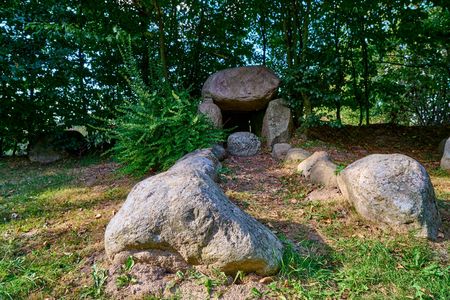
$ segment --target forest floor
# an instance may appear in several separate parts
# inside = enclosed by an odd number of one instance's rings
[[[443,223],[438,241],[434,242],[417,239],[406,233],[395,233],[362,220],[336,191],[326,190],[305,181],[295,172],[295,168],[273,160],[267,151],[249,158],[230,157],[223,164],[220,174],[220,185],[233,202],[267,226],[283,239],[286,247],[280,274],[269,279],[247,274],[231,280],[219,274],[192,273],[172,275],[176,284],[187,286],[201,299],[222,297],[232,299],[259,298],[312,299],[450,299],[450,257],[450,174],[439,168],[439,154],[437,146],[446,133],[432,129],[414,130],[374,126],[371,130],[347,127],[342,129],[316,129],[309,132],[310,140],[298,135],[291,144],[311,151],[326,150],[338,164],[344,166],[371,153],[404,153],[420,161],[429,173],[434,186]],[[130,189],[139,179],[119,175],[116,164],[90,155],[78,161],[69,160],[46,166],[33,164],[24,159],[0,159],[0,299],[57,299],[108,298],[104,293],[108,278],[103,242],[104,229],[114,213],[119,209]],[[118,283],[119,296],[128,297],[128,285],[134,285],[132,278],[125,277]],[[180,296],[181,289],[166,297],[176,298]],[[153,295],[146,299],[159,299]]]

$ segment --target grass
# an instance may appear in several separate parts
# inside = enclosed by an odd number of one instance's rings
[[[261,185],[245,191],[228,190],[227,195],[243,209],[263,221],[281,236],[285,249],[280,273],[265,288],[251,288],[251,298],[304,299],[450,299],[449,241],[445,240],[434,243],[415,238],[410,235],[393,233],[382,228],[378,228],[361,220],[349,205],[338,201],[305,201],[305,197],[312,189],[296,175],[280,177],[281,188],[272,192],[274,199],[270,198],[262,205],[256,190],[261,190]],[[79,162],[68,161],[48,166],[40,166],[20,160],[0,160],[0,299],[35,299],[54,298],[58,299],[105,298],[105,287],[108,277],[104,262],[103,239],[104,229],[110,218],[124,200],[132,184],[129,180],[117,178],[111,169],[103,170],[109,164],[92,156]],[[450,209],[450,174],[436,167],[429,170],[435,189],[439,207],[444,221],[443,229],[448,232]],[[197,272],[178,273],[176,281],[190,280],[203,288],[206,295],[219,298],[221,287],[231,284],[229,279],[221,273],[207,275]],[[122,267],[122,275],[116,285],[125,289],[135,281],[130,272],[134,265],[134,260],[130,257]],[[239,177],[239,171],[224,166],[221,175]],[[245,284],[248,278],[241,273],[230,280],[236,284]],[[102,174],[96,181],[90,182],[97,174]],[[147,299],[160,299],[149,295]],[[177,293],[173,298],[181,298]]]
[[[305,253],[301,254],[292,243],[285,241],[285,250],[279,280],[270,285],[271,295],[279,298],[312,299],[323,299],[327,298],[340,299],[449,299],[450,293],[448,286],[450,280],[449,267],[436,260],[435,255],[426,242],[409,237],[408,239],[397,238],[392,240],[382,241],[375,239],[345,238],[339,240],[324,254]],[[299,246],[307,249],[314,248],[314,243],[303,241]]]
[[[20,159],[7,159],[0,162],[0,299],[44,298],[49,296],[78,299],[83,295],[98,295],[99,287],[95,287],[96,291],[87,293],[83,284],[91,286],[90,278],[85,276],[80,270],[86,268],[91,269],[88,261],[93,254],[102,250],[102,231],[109,218],[111,207],[123,200],[129,189],[127,184],[109,188],[106,184],[88,186],[80,180],[84,171],[103,162],[96,157],[88,157],[80,161],[67,161],[47,166],[32,164]],[[103,284],[105,274],[94,268],[94,285]],[[91,174],[85,174],[87,180]]]

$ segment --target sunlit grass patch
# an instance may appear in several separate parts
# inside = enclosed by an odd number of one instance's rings
[[[0,299],[46,298],[52,296],[74,299],[79,298],[82,288],[81,283],[89,281],[89,275],[81,272],[90,256],[103,250],[103,229],[130,189],[130,185],[126,182],[117,181],[111,186],[104,182],[87,186],[79,180],[83,169],[100,160],[91,157],[86,161],[68,161],[46,166],[42,166],[19,160],[3,161],[0,174]],[[101,178],[113,177],[112,168],[105,165],[107,172]]]

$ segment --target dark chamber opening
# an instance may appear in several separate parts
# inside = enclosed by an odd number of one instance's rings
[[[258,111],[245,112],[241,111],[222,111],[223,123],[223,129],[231,129],[231,132],[248,131],[253,133],[259,136],[261,135],[262,126],[264,115],[265,110]]]

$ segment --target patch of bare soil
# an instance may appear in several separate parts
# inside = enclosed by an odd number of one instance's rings
[[[340,155],[346,153],[351,156],[347,159],[341,160],[349,162],[372,153],[401,153],[409,156],[419,161],[426,166],[436,167],[440,158],[439,145],[442,140],[449,137],[450,133],[450,126],[428,126],[424,127],[416,126],[404,126],[388,124],[376,124],[367,126],[344,126],[341,128],[333,128],[325,126],[308,129],[307,135],[309,139],[316,139],[326,143],[336,145],[341,148]],[[341,161],[340,157],[336,157],[337,161]],[[303,141],[296,141],[300,144]]]
[[[230,157],[223,164],[231,171],[221,177],[220,185],[228,197],[239,206],[277,233],[285,235],[289,238],[295,238],[299,235],[309,239],[324,241],[320,233],[310,226],[299,223],[305,213],[305,204],[311,199],[327,197],[328,200],[336,200],[341,198],[340,193],[334,190],[326,190],[308,182],[295,172],[295,167],[286,165],[273,159],[269,153],[262,153],[252,157]]]

